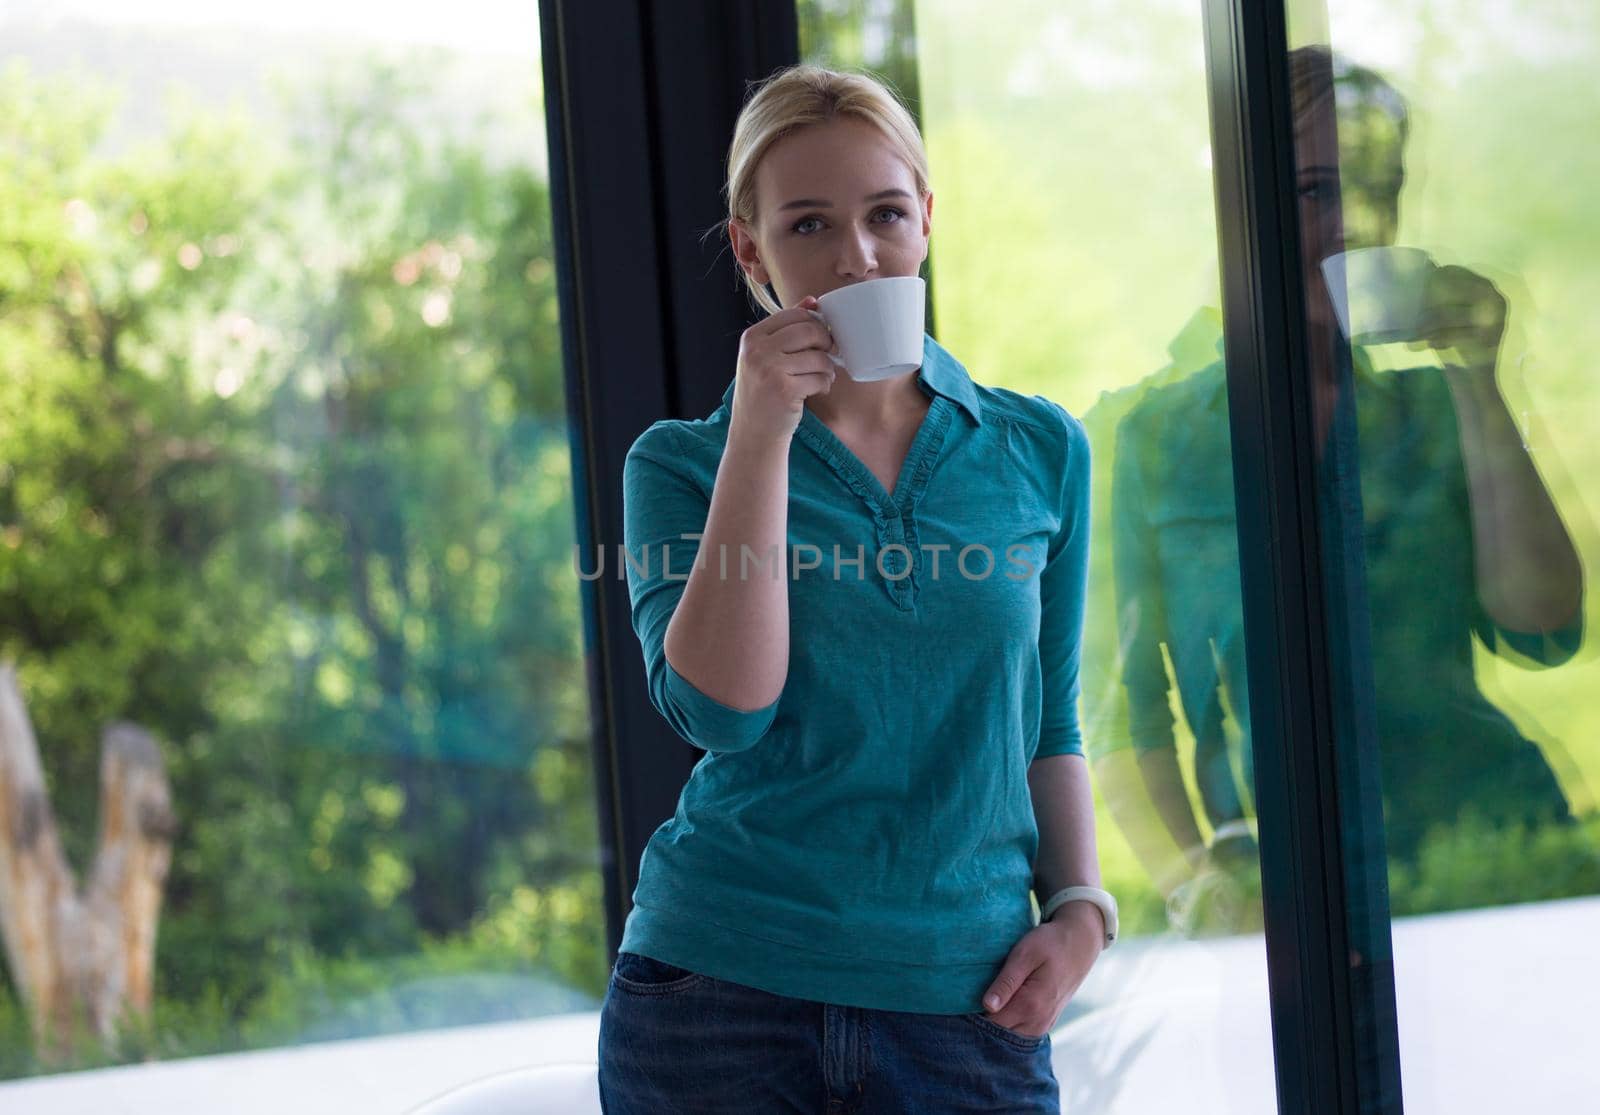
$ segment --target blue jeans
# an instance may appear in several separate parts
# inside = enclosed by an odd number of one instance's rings
[[[1050,1035],[1028,1036],[1005,1028],[979,1013],[936,1015],[844,1006],[782,996],[698,973],[626,951],[618,956],[601,1011],[598,1064],[601,1105],[606,1115],[774,1115],[793,1112],[808,1115],[937,1115],[1017,1113],[1059,1115],[1059,1084],[1052,1071]]]

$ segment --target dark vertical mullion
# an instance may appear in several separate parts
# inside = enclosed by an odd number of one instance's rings
[[[602,4],[539,0],[554,243],[580,557],[587,572],[604,556],[604,577],[582,583],[594,771],[608,948],[614,957],[637,880],[640,858],[651,833],[674,812],[680,790],[702,753],[680,739],[650,705],[640,650],[617,557],[622,537],[621,475],[627,450],[637,435],[657,419],[700,417],[713,409],[735,368],[740,332],[755,319],[726,256],[702,258],[698,235],[723,216],[719,193],[729,139],[749,82],[799,58],[797,22],[792,4],[753,5],[736,0],[645,0]]]
[[[598,7],[561,0],[540,0],[541,37],[554,249],[574,482],[576,540],[584,569],[592,571],[603,561],[604,576],[581,584],[600,860],[609,947],[614,953],[632,884],[627,850],[638,838],[632,818],[639,812],[637,766],[631,779],[623,772],[619,740],[661,744],[651,754],[665,769],[670,753],[655,726],[632,711],[645,692],[637,671],[623,669],[631,629],[626,584],[614,578],[621,519],[620,474],[627,447],[621,428],[648,423],[666,409],[666,383],[652,377],[636,376],[627,392],[603,392],[604,369],[622,366],[660,370],[666,363],[659,284],[651,254],[656,240],[645,110],[646,85],[641,53],[643,38],[632,5],[607,5],[603,22]],[[616,329],[608,307],[636,305],[626,331]],[[600,53],[610,56],[603,82],[598,77]]]
[[[1342,691],[1332,657],[1348,653],[1327,608],[1341,606],[1339,571],[1326,569],[1320,518],[1298,224],[1285,17],[1281,0],[1205,0],[1204,13],[1223,293],[1229,400],[1273,1032],[1280,1112],[1297,1114],[1399,1112],[1397,1069],[1391,970],[1366,966],[1377,915],[1385,920],[1380,950],[1387,961],[1387,903],[1369,862],[1349,872],[1340,809],[1369,808],[1351,768],[1357,754],[1338,733],[1350,694]]]
[[[750,4],[741,0],[649,0],[643,5],[650,33],[646,48],[651,58],[654,159],[657,177],[663,291],[667,293],[671,417],[702,417],[716,408],[735,370],[741,332],[765,315],[746,294],[724,230],[702,240],[703,233],[727,219],[722,191],[729,143],[750,83],[799,60],[798,23],[793,3]]]

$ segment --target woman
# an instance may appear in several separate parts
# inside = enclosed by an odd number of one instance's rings
[[[1437,267],[1423,285],[1415,350],[1431,349],[1438,363],[1379,372],[1360,343],[1348,348],[1351,370],[1341,378],[1335,359],[1346,350],[1320,264],[1337,252],[1395,245],[1411,117],[1401,94],[1379,74],[1310,45],[1290,52],[1302,258],[1324,536],[1361,554],[1361,580],[1337,600],[1366,651],[1371,680],[1354,687],[1369,711],[1377,748],[1384,839],[1361,847],[1414,874],[1425,868],[1430,841],[1458,839],[1468,818],[1507,841],[1520,840],[1517,829],[1573,825],[1569,803],[1549,761],[1478,685],[1477,645],[1528,668],[1555,667],[1582,645],[1584,577],[1576,547],[1517,430],[1497,380],[1507,318],[1507,300],[1488,279],[1456,264]],[[1094,735],[1109,806],[1179,912],[1192,894],[1234,877],[1253,889],[1258,857],[1247,821],[1253,763],[1225,365],[1218,360],[1174,382],[1151,382],[1117,422],[1108,507],[1115,602],[1095,614],[1118,617],[1113,654],[1099,655],[1092,666],[1120,665],[1120,677],[1091,677]],[[1199,803],[1213,837],[1208,848],[1179,770],[1169,687],[1173,682],[1193,743]],[[1236,915],[1206,929],[1260,925],[1259,901],[1221,904]],[[1153,811],[1193,869],[1173,868],[1145,815]],[[1120,748],[1137,754],[1136,778],[1117,778],[1107,756]],[[1239,727],[1238,780],[1223,727],[1227,718]],[[1428,901],[1461,903],[1432,881]],[[1090,428],[1107,428],[1109,416],[1089,415]]]
[[[1052,401],[976,384],[950,353],[925,334],[922,366],[901,377],[864,384],[836,374],[816,296],[856,282],[915,274],[928,253],[932,208],[926,153],[913,119],[889,91],[868,77],[803,65],[777,72],[753,92],[737,123],[728,162],[729,233],[745,284],[769,316],[745,331],[724,404],[704,420],[656,422],[630,448],[624,472],[626,572],[653,703],[683,737],[708,752],[683,789],[676,812],[649,840],[600,1024],[600,1089],[607,1112],[1059,1111],[1047,1033],[1115,930],[1115,904],[1099,887],[1091,801],[1075,708],[1087,550],[1089,460],[1082,426]],[[1030,884],[1047,918],[1035,925]]]

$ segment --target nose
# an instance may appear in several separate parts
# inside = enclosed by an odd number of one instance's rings
[[[853,227],[840,238],[839,255],[836,264],[836,273],[843,279],[859,281],[868,277],[878,269],[870,230]]]

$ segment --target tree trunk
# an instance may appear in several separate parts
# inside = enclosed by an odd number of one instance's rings
[[[124,1012],[149,1013],[153,991],[152,968],[159,910],[176,826],[163,761],[154,739],[134,723],[108,724],[102,735],[99,845],[87,886],[82,890],[64,855],[45,784],[36,740],[10,663],[0,663],[0,935],[11,974],[29,1008],[39,1057],[58,1062],[72,1055],[75,1028],[84,1025],[111,1047]]]

